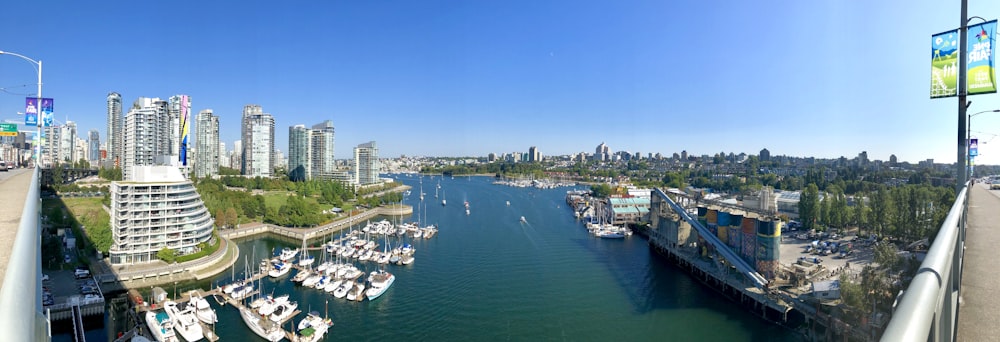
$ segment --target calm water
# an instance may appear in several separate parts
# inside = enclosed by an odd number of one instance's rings
[[[314,310],[332,315],[335,324],[331,333],[339,339],[374,340],[384,338],[426,340],[637,340],[668,339],[678,341],[798,341],[798,336],[757,318],[697,283],[650,251],[644,238],[637,236],[622,240],[593,239],[572,215],[564,200],[566,188],[547,190],[515,188],[493,185],[490,177],[423,178],[426,208],[419,201],[420,185],[416,176],[399,176],[399,180],[414,187],[412,193],[404,202],[415,207],[415,215],[403,219],[411,222],[421,210],[426,214],[426,221],[439,225],[440,233],[431,240],[410,241],[417,250],[415,263],[407,266],[385,266],[398,277],[392,287],[374,302],[347,302],[321,291],[297,286],[290,281],[295,271],[275,281],[268,278],[263,281],[264,291],[291,295],[303,311]],[[235,307],[216,307],[220,320],[215,329],[223,340],[260,341],[243,323]],[[294,244],[267,238],[240,241],[241,253],[268,256],[271,250]],[[435,185],[440,181],[448,206],[441,206],[441,198],[434,199]],[[178,284],[178,292],[195,287],[208,288],[208,283]],[[229,283],[231,271],[218,276],[213,283]],[[469,201],[472,215],[466,216],[462,202]],[[243,267],[241,261],[236,267],[237,278]],[[172,284],[162,287],[172,293]],[[528,223],[518,222],[523,215]]]

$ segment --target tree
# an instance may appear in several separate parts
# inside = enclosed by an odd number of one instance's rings
[[[175,251],[166,247],[163,247],[162,249],[158,251],[157,256],[160,259],[168,263],[173,263],[176,259],[176,255]]]
[[[815,184],[810,183],[803,192],[800,197],[799,206],[799,216],[803,224],[803,228],[807,230],[815,229],[817,226],[817,221],[819,218],[819,202],[818,188]]]
[[[591,192],[594,197],[601,198],[606,198],[610,196],[612,192],[611,185],[604,183],[591,186]]]

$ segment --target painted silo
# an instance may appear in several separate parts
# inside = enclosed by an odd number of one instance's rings
[[[730,214],[729,234],[727,243],[736,250],[738,251],[740,246],[741,234],[741,227],[744,214]]]
[[[780,257],[780,222],[769,220],[759,220],[757,226],[757,234],[756,267],[758,272],[762,274],[765,278],[774,279]]]
[[[741,243],[740,254],[747,262],[751,263],[755,262],[756,257],[755,252],[757,243],[756,234],[756,229],[757,221],[755,218],[744,216],[741,226]]]

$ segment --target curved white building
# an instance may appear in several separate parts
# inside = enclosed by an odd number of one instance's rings
[[[147,262],[157,260],[156,253],[165,247],[175,250],[179,255],[195,252],[199,243],[206,242],[212,237],[214,221],[192,183],[183,177],[177,167],[159,166],[136,166],[130,181],[112,182],[110,191],[111,203],[111,225],[113,240],[109,253],[111,264],[130,264]]]

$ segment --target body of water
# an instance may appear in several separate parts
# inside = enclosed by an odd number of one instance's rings
[[[592,238],[564,202],[567,188],[551,189],[517,188],[493,185],[491,177],[424,177],[400,175],[398,179],[414,188],[404,203],[414,206],[414,214],[402,220],[415,221],[418,216],[427,216],[423,221],[438,225],[440,231],[433,239],[409,241],[416,248],[415,263],[406,266],[386,265],[384,269],[397,275],[394,285],[376,301],[348,302],[321,291],[296,285],[290,281],[296,270],[279,279],[265,278],[262,283],[265,293],[289,294],[303,312],[314,310],[331,315],[335,324],[326,339],[356,340],[408,339],[419,340],[648,340],[703,341],[799,341],[798,335],[760,319],[698,283],[651,251],[643,237],[635,236],[620,240]],[[244,325],[236,308],[215,306],[220,319],[215,328],[222,341],[255,341],[260,339]],[[255,252],[259,259],[282,247],[298,247],[293,243],[261,237],[238,241],[243,255]],[[233,272],[225,272],[210,282],[178,284],[176,292],[230,282]],[[370,272],[378,267],[375,263],[364,265],[355,263]],[[236,278],[244,267],[242,261],[236,264]],[[470,215],[465,215],[464,201],[470,203]],[[425,201],[420,202],[421,178]],[[435,187],[440,183],[439,198],[435,198]],[[447,198],[448,206],[442,206],[441,198]],[[161,285],[170,293],[173,285]]]

